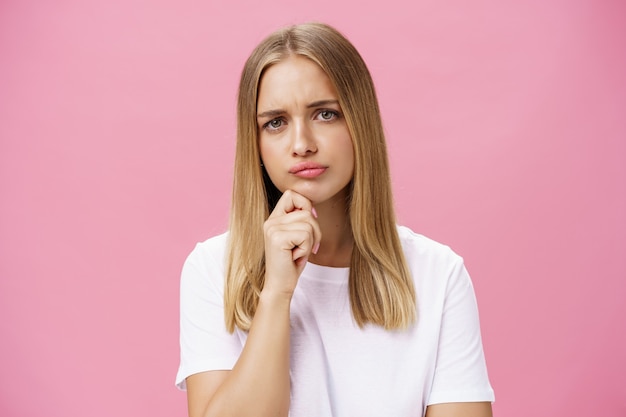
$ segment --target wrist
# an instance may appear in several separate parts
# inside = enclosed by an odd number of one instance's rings
[[[264,288],[261,292],[259,298],[259,304],[279,305],[283,305],[289,307],[290,305],[293,294],[292,292],[279,291],[267,288]]]

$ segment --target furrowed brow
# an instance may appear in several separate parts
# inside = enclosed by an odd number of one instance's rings
[[[286,111],[282,109],[271,109],[273,110],[268,110],[257,114],[257,118],[273,118],[282,115],[286,113]],[[328,99],[326,100],[320,100],[310,103],[305,107],[309,108],[313,108],[322,107],[330,105],[338,105],[338,100],[334,99]]]
[[[307,108],[311,108],[320,107],[331,105],[338,105],[338,100],[333,99],[329,99],[327,100],[321,100],[313,102],[307,105]]]
[[[285,113],[285,111],[280,109],[276,109],[274,110],[270,110],[260,113],[257,114],[257,118],[273,118],[281,115]]]

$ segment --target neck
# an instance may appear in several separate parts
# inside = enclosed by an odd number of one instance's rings
[[[309,261],[319,265],[335,267],[349,267],[352,253],[353,240],[346,202],[346,197],[341,193],[332,199],[320,204],[314,205],[318,216],[317,220],[321,228],[322,236],[318,254],[310,254]]]

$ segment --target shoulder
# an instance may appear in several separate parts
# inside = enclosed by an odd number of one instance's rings
[[[185,282],[204,281],[209,277],[221,277],[215,281],[220,282],[225,270],[226,257],[228,242],[228,233],[223,233],[196,244],[194,248],[187,257],[183,266],[182,277],[183,285]]]
[[[468,281],[469,277],[466,272],[463,259],[448,246],[417,233],[404,226],[398,226],[398,232],[407,264],[412,275],[418,297],[442,301],[450,289],[461,281]]]
[[[211,262],[223,263],[226,254],[228,242],[228,232],[212,237],[204,241],[197,243],[187,258],[186,263],[191,263],[199,266]]]
[[[452,250],[449,246],[445,245],[413,231],[409,228],[405,226],[397,226],[398,233],[407,262],[412,265],[416,263],[420,264],[429,263],[454,264],[463,263],[462,258]]]

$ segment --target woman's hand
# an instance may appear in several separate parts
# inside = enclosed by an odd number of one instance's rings
[[[230,372],[217,370],[202,372],[186,377],[190,416],[204,417],[217,416],[287,416],[289,412],[290,392],[289,360],[290,356],[290,301],[300,275],[311,252],[319,246],[321,233],[312,204],[308,199],[292,191],[286,191],[264,225],[266,269],[265,282],[246,342],[236,363]]]
[[[268,292],[287,295],[290,299],[294,291],[299,277],[311,253],[317,253],[321,239],[321,230],[316,219],[317,215],[310,201],[305,197],[291,190],[286,190],[283,194],[276,206],[264,225],[266,270],[263,292]]]

